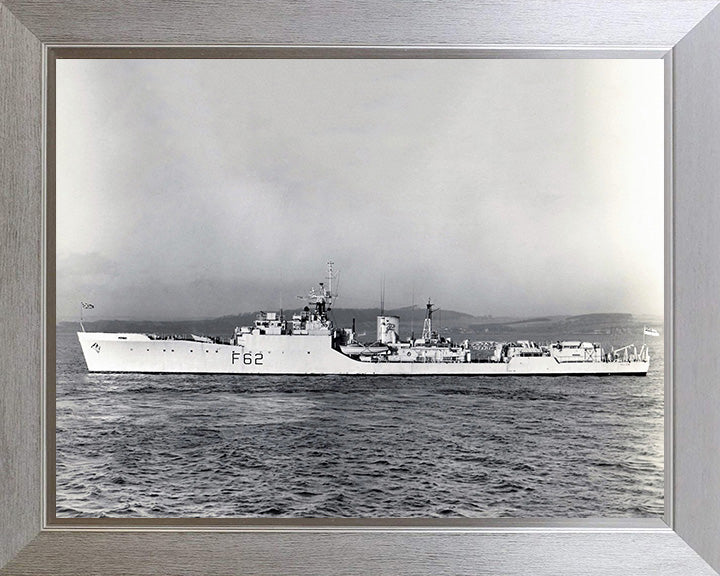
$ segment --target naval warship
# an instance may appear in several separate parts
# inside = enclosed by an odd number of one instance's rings
[[[237,327],[230,338],[224,339],[205,336],[164,336],[140,333],[113,333],[81,331],[77,334],[89,372],[261,374],[316,375],[586,375],[646,375],[649,368],[649,350],[644,343],[640,348],[630,345],[606,353],[600,344],[580,341],[562,341],[540,344],[527,340],[493,343],[489,354],[479,355],[468,340],[457,343],[433,330],[433,304],[428,300],[421,337],[402,341],[399,335],[400,317],[382,313],[377,318],[376,340],[369,343],[359,342],[354,323],[351,328],[336,328],[329,316],[333,299],[333,262],[328,262],[326,281],[319,283],[319,290],[313,288],[305,298],[307,303],[303,310],[286,318],[283,312],[260,312],[252,325]]]

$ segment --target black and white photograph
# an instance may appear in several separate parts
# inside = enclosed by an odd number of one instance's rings
[[[55,303],[55,517],[60,518],[661,518],[664,510],[664,309],[665,265],[663,61],[659,60],[427,59],[61,59],[56,62]]]

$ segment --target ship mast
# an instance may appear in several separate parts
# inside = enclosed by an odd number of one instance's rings
[[[380,309],[380,315],[384,317],[385,311],[385,277],[383,276],[381,287]]]
[[[332,301],[332,298],[335,296],[332,291],[332,283],[334,276],[334,268],[333,270],[334,262],[332,261],[327,261],[327,288],[325,291],[324,296],[327,301],[329,307]]]
[[[334,262],[330,261],[328,261],[327,265],[327,269],[328,291],[328,296],[332,298],[332,286],[333,272],[333,268]]]
[[[432,306],[431,300],[429,297],[426,307],[426,316],[423,325],[422,339],[427,342],[432,339],[432,314],[434,310]]]

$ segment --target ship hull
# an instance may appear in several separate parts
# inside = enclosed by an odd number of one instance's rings
[[[144,334],[130,334],[79,332],[78,336],[89,372],[174,373],[242,374],[333,375],[400,375],[404,376],[441,375],[469,376],[484,375],[646,375],[650,361],[612,362],[599,361],[561,362],[552,357],[511,357],[508,362],[412,362],[390,361],[379,357],[378,361],[353,359],[332,348],[330,336],[260,335],[247,337],[243,346],[190,340],[154,339]]]

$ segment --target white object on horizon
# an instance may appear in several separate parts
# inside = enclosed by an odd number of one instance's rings
[[[644,331],[643,334],[647,336],[659,337],[660,335],[658,331],[656,329],[652,328],[644,327]]]

